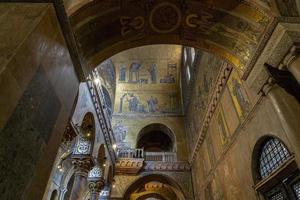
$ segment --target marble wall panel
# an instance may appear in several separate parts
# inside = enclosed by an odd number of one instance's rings
[[[0,93],[0,126],[1,160],[0,165],[1,171],[0,180],[1,199],[41,199],[47,182],[63,131],[69,118],[78,87],[78,81],[68,51],[58,24],[54,9],[50,4],[10,3],[0,5],[3,12],[0,22],[3,28],[0,33],[6,36],[0,38],[5,41],[0,44],[5,46],[0,50],[6,51],[4,55],[5,59],[1,64],[0,77],[1,84]]]

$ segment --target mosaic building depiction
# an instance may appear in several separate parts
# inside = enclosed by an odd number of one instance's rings
[[[44,1],[7,0],[0,3],[0,194],[0,200],[215,200],[300,200],[300,0],[191,0],[187,1],[169,0],[100,0],[96,1],[76,0]]]

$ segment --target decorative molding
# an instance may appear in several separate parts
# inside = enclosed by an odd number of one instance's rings
[[[87,78],[87,79],[86,83],[90,93],[97,116],[105,141],[106,145],[112,161],[114,163],[116,160],[116,155],[114,150],[112,146],[115,142],[114,136],[109,118],[106,111],[105,112],[105,107],[101,100],[100,94],[102,94],[94,83],[93,80],[99,76],[97,72],[90,74]]]
[[[75,174],[80,175],[86,177],[87,177],[89,171],[92,167],[93,165],[93,160],[89,157],[80,158],[76,157],[77,158],[72,158],[72,163],[74,166]]]
[[[143,170],[146,171],[190,171],[191,167],[189,163],[184,161],[170,162],[165,162],[149,161],[145,161],[145,165],[143,166]]]
[[[135,175],[142,169],[144,160],[143,158],[121,158],[120,160],[119,158],[115,164],[116,175],[117,174],[133,174]]]
[[[197,141],[192,152],[190,160],[191,164],[195,159],[200,147],[204,140],[210,121],[216,108],[221,96],[222,92],[225,87],[230,74],[232,69],[231,65],[225,62],[223,63],[222,69],[218,76],[216,86],[214,89],[214,91],[211,99],[205,116],[203,122],[202,126],[198,135]]]

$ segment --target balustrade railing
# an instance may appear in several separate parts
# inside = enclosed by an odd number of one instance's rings
[[[144,150],[142,149],[125,148],[124,148],[120,149],[117,149],[117,157],[120,158],[144,158]]]
[[[145,161],[156,161],[169,162],[173,162],[177,161],[176,153],[172,152],[145,152]]]
[[[116,152],[117,152],[117,157],[122,159],[139,158],[144,158],[146,162],[147,161],[152,161],[171,162],[176,162],[177,160],[177,158],[176,153],[172,152],[146,152],[142,149],[126,148],[118,148]]]

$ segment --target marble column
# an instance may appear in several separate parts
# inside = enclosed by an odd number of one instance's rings
[[[70,196],[70,200],[82,200],[87,186],[87,176],[89,171],[92,166],[92,160],[89,158],[74,158],[72,162],[74,166],[75,172],[74,183],[72,187],[71,195]]]
[[[281,65],[280,64],[280,68],[284,68],[292,73],[292,74],[298,82],[300,85],[300,46],[293,46],[290,50],[289,52],[284,59]]]
[[[104,186],[103,170],[102,167],[99,166],[99,164],[96,164],[90,172],[89,170],[88,179],[87,177],[88,182],[88,186],[90,194],[90,200],[98,200],[100,195],[100,193]]]
[[[296,152],[296,159],[300,164],[300,154],[299,156],[300,148],[300,105],[295,97],[286,92],[282,87],[273,82],[272,78],[270,78],[267,84],[263,87],[263,91],[266,96],[270,99],[280,121],[284,130],[285,131],[289,141],[293,148],[293,152]]]
[[[104,181],[100,180],[102,181],[92,181],[88,183],[88,185],[90,193],[90,200],[98,200],[100,195],[100,193],[104,185]]]

